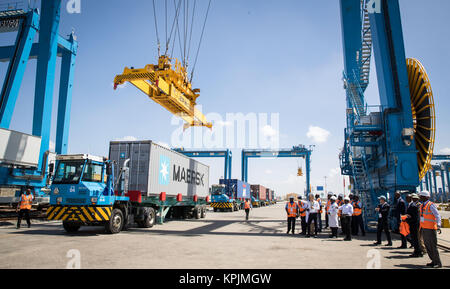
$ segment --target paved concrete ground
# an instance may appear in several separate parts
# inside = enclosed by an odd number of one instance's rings
[[[286,235],[286,226],[284,204],[279,204],[275,206],[253,209],[249,223],[244,221],[244,212],[224,213],[209,212],[206,219],[168,222],[150,229],[142,229],[134,228],[116,235],[106,235],[100,227],[86,227],[76,234],[66,234],[59,222],[37,222],[29,229],[25,228],[17,230],[12,226],[0,226],[0,268],[66,268],[68,261],[75,260],[70,250],[75,249],[79,251],[81,268],[177,268],[181,269],[206,268],[260,269],[281,268],[366,268],[367,264],[377,264],[377,255],[381,268],[421,268],[430,261],[427,257],[411,259],[406,257],[411,253],[411,249],[404,250],[396,249],[400,244],[398,240],[394,241],[394,247],[372,247],[375,234],[368,234],[365,238],[357,237],[351,242],[328,238],[328,231],[323,232],[317,239],[307,239],[298,235]],[[450,253],[441,251],[442,262],[445,268],[450,268]]]

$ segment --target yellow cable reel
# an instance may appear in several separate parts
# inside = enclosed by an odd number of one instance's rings
[[[435,107],[433,94],[428,76],[422,64],[417,59],[411,58],[407,58],[407,68],[409,79],[410,94],[416,146],[417,151],[419,178],[423,179],[425,175],[430,168],[432,159],[435,139],[435,130],[436,126]]]

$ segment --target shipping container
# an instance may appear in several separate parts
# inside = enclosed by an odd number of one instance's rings
[[[246,199],[250,198],[250,185],[247,183],[237,179],[221,179],[220,178],[219,183],[220,184],[226,185],[225,190],[226,194],[232,199]]]
[[[140,191],[143,196],[156,196],[163,192],[168,196],[176,196],[180,194],[184,197],[192,197],[195,195],[199,198],[206,198],[209,193],[209,167],[206,165],[168,148],[162,146],[152,141],[111,141],[110,146],[109,159],[120,165],[115,167],[115,174],[117,176],[126,159],[130,159],[128,166],[130,167],[128,191]]]
[[[263,201],[261,200],[266,200],[266,189],[264,186],[260,185],[251,185],[251,193],[253,197],[257,199]]]

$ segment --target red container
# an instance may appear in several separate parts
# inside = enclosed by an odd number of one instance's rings
[[[266,200],[266,189],[264,186],[260,185],[251,185],[251,192],[252,196],[260,200]]]

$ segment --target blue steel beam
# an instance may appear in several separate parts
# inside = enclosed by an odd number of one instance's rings
[[[307,149],[303,147],[294,147],[291,149],[265,150],[242,150],[241,157],[242,162],[241,167],[242,181],[248,182],[248,159],[251,158],[300,158],[298,157],[305,158],[306,166],[306,193],[308,196],[311,191],[310,188],[310,162],[311,154],[312,150]]]
[[[416,147],[414,139],[409,146],[403,142],[402,131],[406,128],[413,128],[413,124],[410,97],[409,85],[401,20],[398,0],[380,0],[381,7],[381,13],[370,13],[370,19],[374,52],[377,74],[381,107],[383,108],[383,116],[385,124],[386,157],[388,161],[386,167],[380,172],[383,179],[383,185],[389,189],[397,189],[414,190],[419,184],[419,178]],[[384,163],[385,159],[379,162]]]
[[[178,148],[176,148],[172,149],[189,157],[197,158],[195,157],[202,158],[224,158],[224,179],[231,179],[232,177],[232,153],[229,149],[225,150],[186,150]]]
[[[61,36],[58,36],[58,43],[57,56],[62,57],[65,52],[69,51],[76,55],[77,49],[77,45],[73,45],[77,41],[71,41],[69,37],[69,39],[65,39]],[[15,44],[11,46],[0,47],[0,62],[6,62],[10,61],[13,57],[16,48]],[[37,59],[39,52],[39,43],[34,43],[29,54],[29,60],[33,59]]]
[[[349,77],[355,73],[359,74],[360,66],[360,58],[362,47],[362,38],[361,29],[362,25],[361,12],[361,4],[360,0],[340,0],[340,5],[343,46],[344,52],[344,72],[345,76]],[[352,104],[348,93],[347,96],[347,108],[353,108]],[[347,83],[349,86],[351,83]]]
[[[3,128],[8,129],[12,118],[14,109],[19,92],[34,39],[36,33],[39,28],[38,15],[36,11],[31,11],[26,19],[24,19],[21,27],[18,32],[15,45],[10,57],[13,61],[10,61],[0,97],[0,127]]]
[[[76,54],[77,44],[72,33],[69,40],[71,47],[63,52],[61,67],[60,86],[58,106],[57,126],[55,150],[57,154],[67,154],[70,119],[70,115],[72,99],[72,91],[74,76],[74,70]]]
[[[450,155],[433,155],[432,160],[450,160]]]
[[[39,159],[39,166],[40,168],[44,153],[49,149],[53,98],[53,93],[55,77],[56,62],[58,43],[58,36],[60,17],[61,0],[41,1],[41,12],[39,38],[39,53],[37,62],[36,81],[36,85],[33,120],[32,134],[41,137],[41,145]]]

